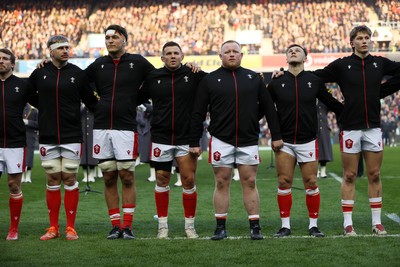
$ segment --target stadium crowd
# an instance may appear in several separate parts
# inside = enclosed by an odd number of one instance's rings
[[[126,27],[130,35],[127,48],[130,52],[140,53],[145,56],[159,55],[161,44],[172,40],[180,43],[185,54],[190,55],[217,54],[218,45],[222,42],[227,31],[244,30],[261,30],[265,38],[271,38],[274,53],[283,53],[286,46],[293,42],[306,44],[308,51],[316,53],[349,52],[348,35],[353,22],[367,22],[372,18],[385,21],[400,21],[400,4],[395,1],[361,1],[357,0],[329,1],[245,0],[232,2],[217,0],[198,1],[186,0],[166,3],[160,0],[140,1],[136,0],[96,1],[89,0],[81,1],[38,1],[20,0],[22,1],[0,3],[1,14],[0,23],[1,31],[0,44],[13,50],[19,59],[33,59],[46,57],[45,42],[53,34],[64,33],[71,41],[74,47],[71,51],[74,57],[98,57],[105,51],[100,48],[90,50],[87,45],[88,33],[103,33],[103,29],[111,23],[120,24]],[[248,44],[247,53],[259,53],[259,45]]]

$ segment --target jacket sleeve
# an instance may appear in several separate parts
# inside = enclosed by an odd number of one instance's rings
[[[400,89],[400,68],[395,74],[395,75],[385,82],[386,83],[381,84],[380,93],[380,98],[384,98],[387,96],[392,94],[396,92]]]
[[[343,109],[343,104],[341,103],[330,94],[325,86],[321,81],[319,88],[319,90],[317,96],[318,100],[319,100],[327,106],[330,110],[334,111],[338,118],[341,114]]]
[[[37,108],[39,100],[38,99],[38,94],[37,90],[35,86],[35,78],[36,72],[34,71],[30,76],[27,81],[28,83],[28,97],[27,102],[33,106]]]
[[[146,79],[140,88],[138,95],[137,105],[139,105],[143,104],[147,102],[149,102],[150,97],[151,98],[148,84],[148,80]]]
[[[319,69],[315,71],[311,72],[313,74],[317,76],[321,79],[322,79],[324,83],[335,82],[336,82],[339,80],[336,76],[339,72],[337,67],[340,59],[337,59],[322,69]]]
[[[191,118],[191,122],[189,144],[190,147],[199,147],[199,141],[203,133],[203,121],[205,120],[208,108],[209,100],[208,90],[207,83],[204,78],[200,84],[199,84],[196,95],[194,107]]]
[[[278,114],[269,89],[265,86],[264,82],[261,82],[261,84],[259,94],[259,105],[262,110],[263,110],[264,114],[266,117],[273,141],[274,141],[282,139]]]
[[[82,84],[81,88],[80,95],[82,101],[88,109],[92,112],[93,112],[98,100],[94,92],[90,86],[89,81],[84,71],[82,71],[81,74]]]

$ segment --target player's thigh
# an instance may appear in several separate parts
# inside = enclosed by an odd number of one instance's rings
[[[197,162],[197,157],[192,156],[190,153],[185,154],[187,155],[177,156],[175,158],[178,164],[179,169],[182,176],[194,176],[195,170],[196,172]]]
[[[284,146],[280,151],[275,152],[276,169],[278,177],[278,180],[282,180],[286,182],[291,182],[293,179],[294,172],[296,164],[296,158],[294,152],[288,146]]]
[[[375,174],[379,174],[380,169],[382,165],[383,157],[383,151],[378,152],[364,151],[363,150],[363,155],[365,162],[367,173],[371,175]]]

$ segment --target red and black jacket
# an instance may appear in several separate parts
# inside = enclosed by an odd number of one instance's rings
[[[0,81],[1,87],[0,114],[0,148],[20,148],[26,146],[26,129],[23,120],[23,112],[26,104],[33,96],[35,92],[30,84],[26,81],[13,75],[12,75],[4,81]]]
[[[118,61],[114,61],[110,56],[104,56],[97,59],[91,64],[90,64],[86,70],[90,82],[94,82],[97,92],[100,98],[99,102],[96,106],[94,113],[94,129],[108,129],[136,131],[136,107],[138,103],[138,95],[139,89],[148,73],[154,69],[154,66],[141,55],[125,53]]]
[[[273,80],[269,83],[268,88],[275,103],[277,109],[282,137],[285,142],[293,144],[301,144],[309,142],[317,138],[317,134],[318,124],[316,100],[317,98],[337,114],[338,118],[344,106],[328,93],[322,80],[316,76],[308,72],[302,71],[296,76],[289,72],[285,72],[283,76]]]
[[[169,70],[165,67],[154,70],[148,75],[141,91],[145,98],[151,98],[153,103],[153,116],[151,122],[151,136],[153,142],[170,145],[185,145],[189,144],[190,125],[191,116],[195,99],[197,88],[201,80],[207,73],[203,72],[193,73],[189,67],[185,66],[181,66],[180,68],[174,71]]]
[[[193,112],[191,124],[191,128],[190,147],[199,147],[199,140],[203,131],[203,123],[208,109],[210,113],[210,123],[208,130],[211,135],[219,139],[236,147],[250,146],[258,144],[259,134],[259,113],[260,107],[267,119],[273,140],[277,140],[281,139],[278,117],[271,97],[263,81],[259,75],[253,71],[240,67],[234,70],[227,69],[222,67],[206,76],[200,83],[197,93],[195,106]]]
[[[380,127],[380,108],[381,110],[380,100],[382,93],[380,89],[382,80],[385,75],[395,75],[400,69],[400,62],[395,62],[383,57],[369,55],[363,59],[354,54],[350,56],[335,60],[323,69],[312,72],[326,82],[334,82],[339,85],[345,100],[343,112],[341,116],[341,130],[357,130]]]
[[[75,65],[70,63],[59,69],[50,62],[42,68],[34,70],[28,79],[38,93],[39,127],[39,142],[42,144],[55,144],[82,143],[81,119],[80,110],[81,100],[89,109],[93,109],[97,103],[97,99],[90,88],[85,72]]]

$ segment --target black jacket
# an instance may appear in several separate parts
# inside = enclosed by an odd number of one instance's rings
[[[201,80],[206,74],[205,72],[193,73],[189,67],[183,66],[173,72],[164,67],[159,69],[153,70],[148,76],[141,92],[145,95],[145,98],[151,98],[153,103],[153,117],[151,121],[151,136],[153,142],[170,145],[185,145],[189,144],[190,124],[191,116],[195,99],[197,87]]]
[[[400,69],[400,62],[395,62],[383,57],[369,55],[363,59],[354,54],[350,56],[335,60],[323,69],[315,71],[314,74],[321,78],[325,83],[330,82],[335,82],[339,85],[345,100],[343,112],[341,116],[341,124],[342,130],[357,130],[380,127],[380,110],[381,84],[382,78],[386,75],[395,75]]]
[[[237,147],[257,145],[260,131],[259,126],[259,104],[267,118],[273,141],[281,139],[278,117],[270,95],[263,81],[258,74],[248,69],[240,67],[234,70],[230,70],[220,66],[220,68],[209,74],[201,81],[196,97],[196,101],[192,116],[190,146],[195,147],[199,146],[199,140],[203,131],[203,125],[208,107],[210,114],[210,123],[208,130],[211,135],[225,142]]]
[[[0,81],[1,87],[0,114],[0,148],[16,148],[25,147],[26,143],[26,136],[25,134],[26,130],[22,117],[25,105],[34,93],[34,91],[30,84],[26,81],[13,75],[12,75],[4,81]]]
[[[75,65],[70,63],[59,69],[54,64],[50,63],[41,68],[34,70],[28,79],[38,93],[39,127],[39,142],[42,144],[55,144],[82,143],[81,119],[80,110],[81,100],[89,109],[93,109],[97,103],[97,99],[90,88],[85,72]]]
[[[285,72],[283,76],[272,80],[268,86],[268,88],[275,103],[279,118],[282,137],[285,143],[300,144],[309,142],[317,138],[317,133],[318,125],[316,99],[317,98],[337,114],[338,118],[344,106],[328,93],[322,80],[316,76],[308,72],[302,71],[296,76],[289,72]]]
[[[139,89],[148,73],[154,69],[153,65],[140,55],[125,53],[116,64],[110,56],[104,56],[97,59],[91,64],[90,64],[86,70],[90,82],[94,82],[97,92],[100,98],[99,102],[95,109],[94,129],[104,129],[127,130],[131,131],[136,130],[136,107],[138,103],[138,95]]]

